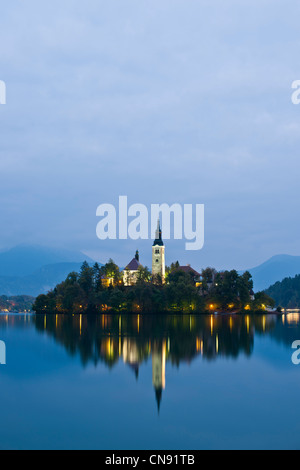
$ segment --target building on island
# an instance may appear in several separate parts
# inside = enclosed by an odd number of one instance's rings
[[[181,271],[192,276],[196,287],[200,287],[202,285],[201,278],[201,274],[195,270],[190,266],[190,264],[185,265],[187,266],[180,266],[172,272]]]
[[[162,240],[162,232],[160,226],[160,222],[158,219],[158,222],[155,239],[152,248],[152,277],[154,281],[158,276],[161,280],[163,284],[165,281],[165,248],[164,244]],[[137,250],[135,256],[125,268],[123,272],[123,281],[125,286],[131,286],[136,284],[138,280],[139,268],[143,268],[143,267],[139,260],[139,253]]]
[[[156,235],[152,248],[152,275],[154,279],[157,276],[159,276],[164,284],[165,281],[165,248],[164,244],[162,240],[162,232],[160,226],[160,221],[158,220]]]
[[[152,247],[152,281],[160,283],[160,281],[164,284],[166,280],[165,251],[165,247],[162,238],[162,231],[160,225],[160,221],[158,218],[157,228],[154,241]],[[139,276],[139,271],[143,267],[139,259],[139,251],[136,251],[135,257],[130,262],[123,271],[123,282],[125,286],[132,286],[137,283]],[[191,267],[189,264],[181,267],[177,261],[175,269],[171,272],[181,271],[192,276],[196,287],[200,287],[202,285],[201,278],[201,274]]]
[[[137,250],[135,256],[125,268],[123,272],[123,281],[125,286],[131,286],[136,284],[138,277],[139,267],[143,267],[139,261],[139,253]]]

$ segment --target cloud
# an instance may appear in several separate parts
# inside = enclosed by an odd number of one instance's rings
[[[0,239],[1,247],[25,241],[67,245],[108,255],[109,248],[115,250],[125,263],[124,248],[113,246],[99,247],[95,232],[96,223],[95,210],[100,203],[117,201],[119,194],[127,194],[132,203],[172,202],[205,203],[207,217],[206,248],[195,255],[195,263],[248,266],[278,252],[296,253],[295,237],[288,228],[300,229],[294,215],[298,212],[296,179],[299,172],[298,144],[300,109],[290,103],[291,82],[300,77],[297,62],[299,39],[297,20],[300,6],[274,1],[168,0],[147,2],[143,0],[111,1],[59,2],[55,0],[50,4],[29,0],[2,5],[0,24],[0,41],[2,45],[0,77],[7,85],[7,105],[0,107],[1,144],[0,149],[1,190],[0,194],[1,218],[5,227]],[[187,255],[177,244],[170,243],[170,257]],[[254,241],[245,247],[245,240]]]

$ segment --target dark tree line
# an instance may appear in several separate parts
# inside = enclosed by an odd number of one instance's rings
[[[47,294],[38,296],[32,309],[38,313],[80,313],[84,312],[93,313],[109,311],[119,312],[150,313],[168,312],[199,313],[214,310],[259,310],[263,305],[273,306],[274,302],[265,293],[257,293],[255,299],[250,298],[253,284],[250,273],[245,273],[241,276],[235,271],[226,271],[218,274],[214,269],[208,268],[202,272],[202,282],[196,282],[193,273],[184,272],[179,269],[179,263],[174,263],[168,269],[165,283],[158,277],[151,279],[151,274],[147,268],[139,267],[136,284],[131,286],[123,286],[123,276],[118,267],[113,261],[109,260],[107,264],[101,267],[96,263],[92,268],[86,261],[82,266],[79,273],[73,272],[68,275],[66,279]]]
[[[273,285],[265,291],[267,295],[271,296],[275,300],[276,304],[284,308],[300,308],[300,275],[296,275],[294,278],[289,277],[280,282],[278,282]]]

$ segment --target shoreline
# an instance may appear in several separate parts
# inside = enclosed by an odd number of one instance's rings
[[[97,312],[78,312],[74,313],[60,312],[31,312],[31,314],[38,315],[54,315],[77,316],[83,315],[88,316],[96,316],[109,315],[120,316],[124,315],[135,316],[166,316],[170,315],[191,316],[202,316],[209,315],[214,316],[237,315],[245,315],[243,316],[252,315],[282,315],[284,312],[273,311],[269,311],[257,310],[255,311],[229,311],[211,312],[207,311],[199,312],[182,312],[178,311],[174,312],[166,311],[152,313],[150,312],[134,312],[130,311],[122,312],[113,311]]]

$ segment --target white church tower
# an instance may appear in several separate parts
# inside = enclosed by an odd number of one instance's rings
[[[152,247],[152,276],[154,276],[159,275],[161,278],[163,283],[165,280],[165,248],[164,244],[162,240],[162,232],[160,226],[160,222],[158,219],[158,223],[156,233],[156,237]]]

